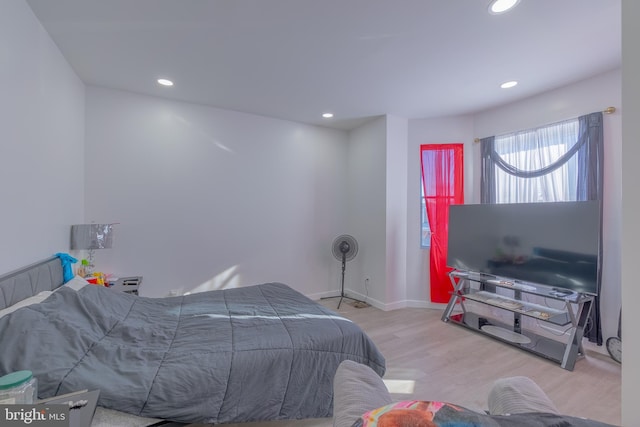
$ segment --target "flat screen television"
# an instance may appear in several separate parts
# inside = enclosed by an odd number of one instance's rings
[[[597,201],[557,202],[539,203],[451,205],[449,210],[448,265],[458,270],[481,273],[596,295],[598,287],[600,263],[599,256],[600,228],[600,207]]]

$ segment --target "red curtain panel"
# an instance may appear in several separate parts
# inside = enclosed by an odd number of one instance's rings
[[[430,266],[430,291],[431,301],[435,303],[445,303],[449,300],[452,287],[448,274],[451,269],[447,267],[448,237],[448,220],[449,204],[464,204],[463,167],[463,144],[423,144],[421,148],[422,178],[428,219],[431,231]]]

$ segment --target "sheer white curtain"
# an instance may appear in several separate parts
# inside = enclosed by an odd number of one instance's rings
[[[545,127],[502,136],[496,136],[494,142],[495,151],[505,163],[518,170],[536,175],[535,171],[547,170],[570,151],[578,141],[579,131],[579,125],[578,118],[558,123]],[[578,161],[577,156],[572,156],[567,162],[545,174],[539,176],[525,177],[511,174],[500,168],[495,169],[496,196],[495,203],[550,202],[561,201],[572,201],[577,200],[577,169]]]

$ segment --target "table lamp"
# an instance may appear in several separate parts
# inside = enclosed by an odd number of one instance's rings
[[[72,250],[89,250],[88,263],[86,274],[89,274],[93,272],[94,263],[93,265],[94,251],[98,249],[112,248],[113,232],[113,224],[79,224],[71,226],[71,244],[70,246]]]

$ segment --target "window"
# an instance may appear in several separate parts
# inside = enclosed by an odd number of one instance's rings
[[[429,164],[434,166],[436,161],[442,164],[438,167],[441,173],[446,170],[447,172],[447,179],[441,182],[447,182],[449,186],[454,184],[456,174],[462,170],[461,164],[455,164],[453,158],[442,158],[436,159],[438,152],[449,152],[453,153],[454,150],[458,152],[458,156],[462,155],[462,145],[458,144],[451,145],[439,144],[428,144],[421,146],[421,156],[422,162],[420,187],[421,191],[420,201],[421,205],[420,223],[421,243],[421,248],[431,248],[431,243],[432,231],[427,212],[427,200],[434,204],[437,197],[439,200],[446,199],[446,204],[454,204],[457,197],[461,197],[461,189],[454,187],[449,188],[446,192],[449,196],[444,196],[436,190],[435,176],[431,175],[425,178],[423,175],[425,164]],[[430,195],[425,197],[425,187],[429,191]],[[461,174],[457,179],[461,179]]]
[[[495,150],[503,162],[520,171],[545,171],[546,173],[533,176],[522,176],[514,175],[500,167],[495,167],[495,203],[549,202],[560,201],[577,201],[577,192],[578,156],[573,155],[563,164],[555,168],[550,167],[569,153],[578,141],[579,121],[575,119],[532,130],[524,131],[503,136],[496,136],[494,144]]]
[[[504,136],[485,138],[481,140],[481,203],[506,203],[598,200],[602,211],[604,146],[603,144],[603,112],[595,112],[569,120]],[[590,324],[585,334],[589,341],[602,345],[602,331],[600,318],[599,297],[602,285],[601,272],[603,253],[601,237],[599,248],[598,266],[599,275],[595,303],[589,315]],[[600,222],[600,232],[602,237],[602,222]]]
[[[421,195],[420,199],[421,203],[421,248],[429,248],[431,245],[431,231],[426,210],[426,199],[424,193],[424,188],[422,182],[422,176],[421,178],[420,185],[421,191]]]
[[[424,205],[423,218],[428,217],[427,223],[430,231],[430,250],[429,254],[430,270],[430,296],[432,302],[445,303],[449,300],[449,294],[452,288],[448,275],[450,269],[446,266],[448,242],[448,224],[449,206],[453,204],[460,204],[464,203],[463,184],[463,144],[426,144],[420,146],[422,174],[423,200]],[[422,220],[423,227],[426,222]],[[423,236],[427,233],[423,230]]]

